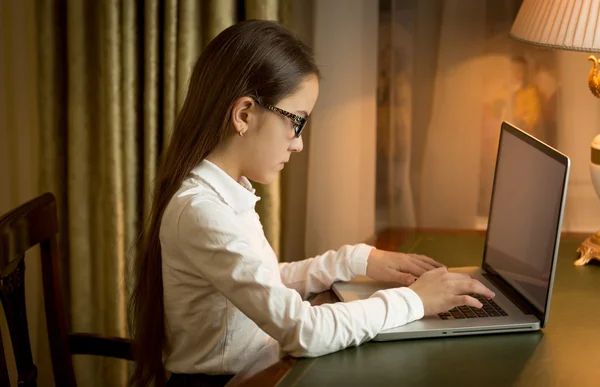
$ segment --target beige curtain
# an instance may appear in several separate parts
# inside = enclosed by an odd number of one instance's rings
[[[61,262],[71,307],[71,328],[75,331],[96,332],[109,335],[128,336],[126,325],[126,305],[129,292],[130,262],[134,252],[132,247],[141,220],[148,212],[151,202],[150,191],[155,175],[159,153],[167,144],[175,118],[183,100],[192,66],[205,44],[217,34],[240,18],[290,20],[295,6],[305,7],[306,2],[274,0],[180,0],[118,1],[42,0],[37,3],[37,36],[39,43],[39,79],[38,83],[41,143],[41,191],[53,191],[59,200]],[[127,375],[127,363],[99,358],[78,357],[75,362],[79,385],[92,386],[124,385]],[[279,180],[270,185],[257,187],[261,198],[258,208],[268,239],[278,253],[281,233],[281,184]],[[299,176],[306,176],[301,167]],[[46,374],[39,378],[49,380]]]

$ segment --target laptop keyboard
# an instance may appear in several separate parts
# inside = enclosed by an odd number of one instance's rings
[[[470,294],[482,303],[483,307],[480,309],[468,306],[461,306],[451,309],[450,311],[438,314],[439,317],[444,320],[458,319],[473,318],[494,317],[507,316],[508,314],[498,305],[492,300],[488,300],[482,296],[477,294]]]

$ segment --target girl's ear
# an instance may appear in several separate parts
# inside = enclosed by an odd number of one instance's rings
[[[238,134],[243,135],[247,131],[255,109],[255,104],[253,100],[249,97],[242,97],[234,102],[231,114],[231,119],[234,129]]]

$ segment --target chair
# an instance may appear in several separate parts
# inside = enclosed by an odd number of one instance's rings
[[[112,338],[82,333],[69,333],[67,317],[60,285],[57,255],[57,238],[58,228],[56,202],[52,194],[46,193],[26,203],[4,215],[0,219],[0,298],[5,312],[17,368],[19,386],[37,386],[37,370],[32,358],[25,304],[24,275],[25,265],[24,260],[25,252],[36,245],[40,245],[42,265],[42,277],[46,318],[55,386],[76,386],[72,362],[72,355],[79,354],[97,355],[132,360],[132,341],[122,338]],[[1,333],[0,336],[0,386],[9,386],[8,374]]]

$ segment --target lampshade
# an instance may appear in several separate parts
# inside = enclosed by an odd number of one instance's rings
[[[589,52],[600,52],[600,0],[524,0],[510,32],[510,37],[521,42],[549,48]]]

